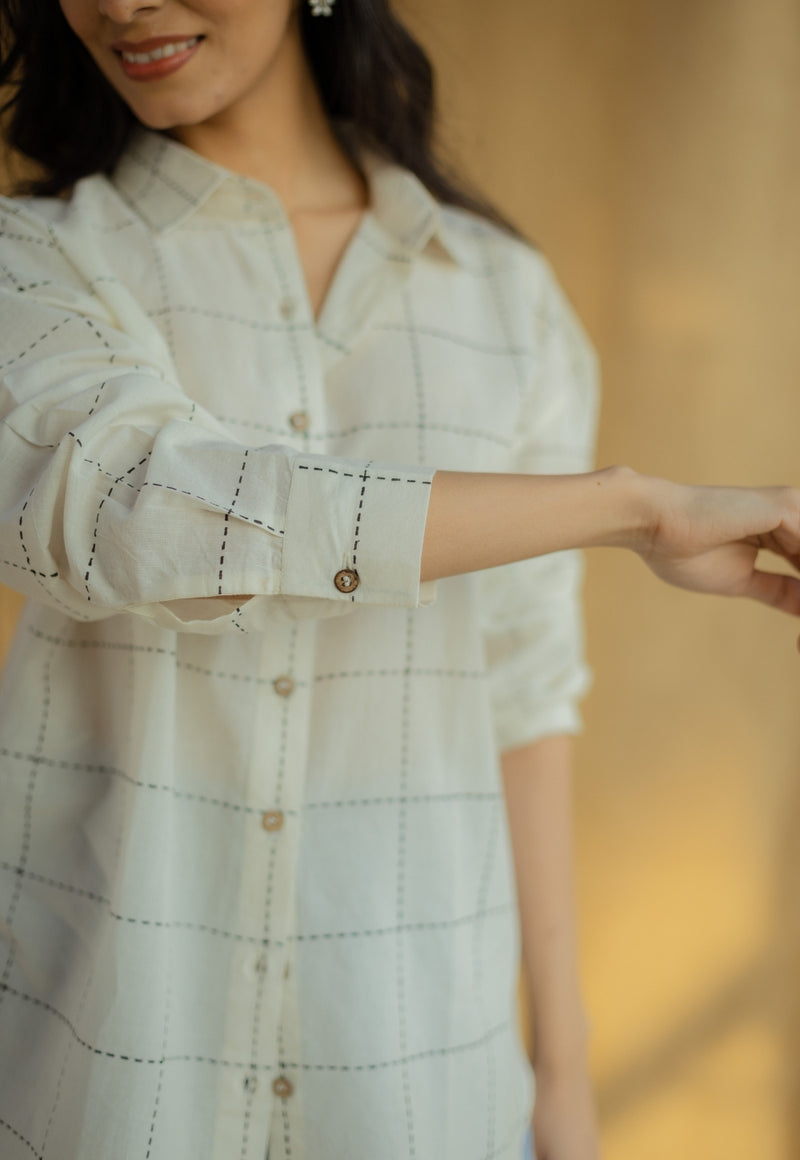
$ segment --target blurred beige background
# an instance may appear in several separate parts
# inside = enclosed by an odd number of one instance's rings
[[[606,389],[598,459],[697,482],[800,482],[800,324],[800,5],[790,0],[520,0],[404,0],[403,7],[440,68],[448,141],[470,175],[539,243],[552,261],[602,356]],[[755,606],[692,597],[663,588],[632,558],[609,552],[591,556],[588,583],[589,649],[597,675],[578,752],[578,855],[583,957],[606,1160],[787,1160],[800,1155],[800,849],[794,834],[800,822],[800,658],[794,649],[795,624]],[[0,591],[0,647],[10,635],[18,606],[15,595]]]
[[[599,459],[695,482],[800,483],[800,7],[794,0],[407,0],[407,8],[440,69],[449,138],[468,171],[547,253],[601,353],[605,383]],[[799,625],[756,606],[684,595],[660,586],[635,559],[611,552],[591,556],[588,583],[589,650],[597,676],[578,753],[579,876],[585,987],[594,1030],[594,1055],[606,1160],[782,1160],[800,1155],[800,785],[800,659],[793,644]]]

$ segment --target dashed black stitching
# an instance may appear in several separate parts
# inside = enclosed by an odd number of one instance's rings
[[[326,466],[318,466],[303,464],[298,464],[296,469],[317,472],[326,472],[330,474],[342,475],[345,478],[363,478],[355,473]],[[427,479],[419,479],[399,477],[376,476],[367,477],[383,481],[396,482],[404,482],[410,484],[420,484],[426,486],[431,486],[433,480]]]
[[[346,670],[315,675],[313,679],[317,682],[347,678],[404,677],[408,669],[392,669]],[[412,667],[409,675],[418,676],[475,679],[483,679],[487,677],[487,670],[463,670],[453,669]]]
[[[111,900],[99,894],[4,861],[0,861],[0,869],[14,875],[52,888],[75,897],[79,897],[104,907],[109,918],[120,924],[172,931],[177,930],[203,934],[247,945],[262,946],[270,946],[280,949],[290,940],[266,939],[220,928],[208,924],[179,920],[156,920],[121,914],[111,909]]]
[[[339,1065],[335,1064],[317,1064],[288,1061],[285,1067],[310,1072],[362,1072],[377,1071],[397,1067],[405,1067],[409,1064],[432,1058],[456,1055],[479,1049],[492,1039],[509,1029],[511,1020],[506,1019],[488,1030],[477,1039],[448,1047],[438,1048],[431,1048],[413,1053],[405,1054],[395,1059],[366,1064]]]
[[[25,871],[30,853],[33,823],[33,801],[39,766],[35,759],[30,765],[23,808],[22,833],[18,869],[10,902],[5,918],[6,929],[11,931],[22,891]],[[51,706],[51,673],[54,655],[52,648],[44,664],[42,674],[43,686],[41,715],[36,744],[36,755],[40,755],[44,747]],[[0,1003],[3,997],[2,988],[8,983],[16,957],[16,941],[11,939],[5,965],[0,982]]]
[[[146,487],[160,488],[192,498],[219,512],[229,511],[225,506],[215,501],[192,492],[163,482],[145,480],[142,485],[142,490]],[[284,530],[276,528],[257,518],[247,516],[238,511],[236,518],[244,522],[256,525],[277,535],[285,535]]]
[[[24,358],[35,349],[42,342],[49,338],[64,326],[74,319],[74,315],[67,315],[42,334],[39,337],[20,353],[0,365],[0,370],[4,370]]]
[[[33,568],[22,565],[16,562],[5,560],[1,560],[0,564],[33,574],[35,576],[44,579],[59,579],[59,572],[49,573],[44,573]]]
[[[0,1118],[0,1126],[4,1128],[12,1134],[17,1139],[27,1147],[38,1160],[43,1160],[43,1155],[37,1151],[31,1142],[23,1135],[4,1119]]]
[[[117,1052],[113,1052],[93,1045],[82,1037],[67,1016],[52,1005],[36,996],[31,995],[6,984],[0,984],[0,991],[48,1012],[65,1026],[78,1044],[94,1055],[129,1063],[141,1064],[153,1066],[163,1063],[196,1063],[240,1070],[252,1067],[249,1063],[193,1054],[179,1054],[156,1058],[143,1057]],[[266,1072],[273,1070],[272,1064],[257,1064],[258,1070]]]
[[[292,935],[287,942],[319,942],[387,936],[405,933],[416,933],[440,931],[473,924],[487,918],[509,913],[512,908],[510,904],[499,904],[493,907],[484,907],[476,913],[450,919],[400,923],[389,927],[367,929],[351,931],[339,931]]]
[[[369,470],[372,462],[368,462],[365,466],[363,472],[360,477],[362,484],[360,491],[355,523],[352,556],[352,567],[353,571],[357,571],[357,557],[359,542],[360,526],[363,510],[364,499],[366,490],[366,485],[370,477]],[[353,603],[355,602],[355,593],[352,593],[350,598]]]
[[[244,456],[234,494],[230,506],[225,512],[224,516],[222,540],[220,555],[218,577],[219,584],[218,589],[218,595],[223,595],[223,576],[225,556],[229,527],[230,517],[239,498],[242,483],[248,460],[249,449],[244,451]]]
[[[49,768],[67,770],[71,772],[83,772],[115,777],[137,788],[167,793],[179,800],[185,800],[228,810],[246,815],[260,815],[264,811],[259,808],[178,789],[172,786],[155,783],[148,783],[135,778],[126,772],[111,766],[95,765],[88,763],[69,762],[62,759],[54,759],[11,750],[5,747],[0,747],[0,756],[3,756]],[[297,814],[295,810],[283,810],[289,814]]]
[[[308,437],[320,441],[339,440],[368,431],[386,431],[417,430],[417,423],[408,421],[388,421],[356,424],[348,428],[318,432],[308,432]],[[486,441],[507,449],[512,446],[512,438],[481,430],[461,427],[451,424],[428,422],[427,427],[428,431],[461,436],[465,438]],[[218,421],[279,435],[283,435],[285,428],[239,417],[216,415]]]
[[[102,393],[106,386],[108,379],[100,384],[99,389],[92,405],[88,412],[88,416],[91,416],[94,412],[99,401]]]

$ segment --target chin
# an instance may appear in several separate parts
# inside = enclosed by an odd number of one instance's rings
[[[174,130],[199,124],[206,120],[211,115],[207,110],[187,109],[177,109],[164,106],[160,107],[147,105],[137,107],[132,102],[129,107],[139,121],[147,128],[160,131]]]

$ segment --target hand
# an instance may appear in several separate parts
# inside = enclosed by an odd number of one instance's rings
[[[578,1065],[571,1070],[556,1075],[536,1072],[536,1095],[533,1122],[534,1149],[536,1160],[599,1160],[599,1137],[592,1090],[586,1065]]]
[[[800,490],[774,487],[751,489],[746,488],[685,486],[652,479],[653,518],[635,549],[656,576],[678,587],[700,592],[749,597],[793,615],[800,615],[800,579],[755,568],[759,550],[770,550],[788,561],[795,570],[800,570]]]

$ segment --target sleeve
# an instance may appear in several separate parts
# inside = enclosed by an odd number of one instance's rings
[[[582,725],[577,703],[590,685],[590,674],[583,655],[584,640],[581,595],[583,560],[580,552],[559,552],[487,571],[480,578],[484,638],[497,743],[501,750],[515,748],[550,734],[579,732]],[[535,369],[518,420],[512,470],[534,474],[572,474],[592,468],[598,396],[596,358],[573,312],[546,265],[545,278],[535,320]]]
[[[132,611],[178,631],[222,632],[262,628],[270,618],[322,617],[345,612],[360,603],[413,607],[433,594],[420,591],[419,569],[432,470],[308,455],[283,445],[247,446],[233,439],[216,419],[193,402],[176,378],[169,362],[125,320],[124,294],[96,294],[61,250],[54,229],[13,204],[0,221],[0,581],[84,621]]]

